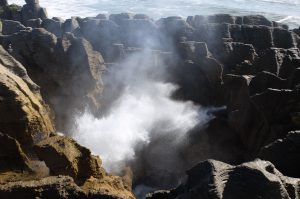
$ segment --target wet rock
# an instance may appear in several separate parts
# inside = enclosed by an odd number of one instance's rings
[[[0,50],[0,59],[2,63],[0,69],[0,113],[1,111],[0,118],[1,123],[0,128],[1,132],[14,138],[24,145],[30,145],[44,137],[47,137],[50,133],[54,131],[54,126],[51,119],[48,107],[45,104],[40,95],[38,87],[30,80],[24,67],[20,63],[15,60],[1,47]]]
[[[244,43],[248,43],[251,44],[259,51],[267,49],[274,46],[273,45],[272,29],[270,27],[262,26],[255,26],[243,25],[242,28],[244,40]]]
[[[0,133],[0,171],[21,170],[21,171],[28,170],[29,170],[28,159],[26,155],[24,153],[18,141],[11,137],[7,135]]]
[[[243,19],[243,24],[250,25],[260,25],[272,27],[273,26],[272,22],[267,19],[266,17],[259,15],[251,15],[247,16],[244,16]]]
[[[237,67],[240,65],[247,62],[249,65],[253,65],[255,62],[258,56],[252,44],[245,44],[238,42],[224,42],[223,50],[220,53],[216,54],[218,60],[220,60],[224,65],[224,72],[227,73],[238,74],[247,75],[251,75],[256,73],[256,69],[254,65],[248,70],[244,68],[244,69]]]
[[[275,48],[272,48],[265,50],[263,54],[259,56],[255,64],[257,68],[258,71],[265,71],[270,72],[282,78],[288,78],[294,71],[299,65],[300,53],[299,49],[295,48],[287,49]]]
[[[256,156],[260,149],[262,147],[274,141],[279,138],[285,137],[286,133],[297,128],[296,124],[294,123],[292,115],[299,112],[299,107],[298,103],[300,95],[297,91],[285,90],[268,89],[264,92],[251,97],[249,103],[245,104],[240,110],[232,112],[230,116],[230,121],[231,125],[235,131],[239,133],[243,144],[247,152],[245,157],[247,158],[247,154],[248,152],[248,159],[250,157]]]
[[[244,105],[248,103],[250,98],[248,86],[248,81],[245,77],[241,76],[227,74],[223,77],[224,87],[223,85],[224,93],[224,98],[229,112],[231,111],[238,110],[242,109]]]
[[[179,48],[179,54],[183,60],[187,60],[198,61],[211,55],[212,54],[208,51],[207,44],[204,42],[187,41],[185,42],[181,42]]]
[[[174,74],[174,81],[179,87],[175,94],[176,98],[184,100],[191,100],[202,105],[212,105],[212,104],[216,105],[220,103],[219,100],[220,90],[222,79],[222,66],[214,58],[208,57],[204,59],[199,59],[199,62],[186,61],[176,68]]]
[[[263,71],[263,72],[258,73],[256,76],[251,79],[249,86],[250,94],[252,95],[264,92],[266,90],[269,88],[278,89],[287,89],[289,88],[288,81],[277,76],[275,74]]]
[[[230,37],[229,24],[204,24],[200,26],[194,31],[193,32],[191,36],[191,40],[196,41],[202,42],[206,42],[208,46],[208,47],[213,54],[217,53],[218,51],[223,45],[224,38],[226,39],[230,39]]]
[[[274,28],[273,31],[273,36],[274,46],[278,48],[283,48],[287,49],[290,48],[294,48],[296,45],[293,33],[292,32],[282,28]]]
[[[291,131],[293,132],[289,132],[287,136],[283,139],[279,139],[272,143],[262,148],[259,155],[260,158],[272,162],[278,170],[287,176],[300,178],[300,173],[298,168],[300,167],[300,156],[299,152],[300,148],[300,131]]]
[[[293,197],[297,192],[299,184],[299,180],[285,177],[269,162],[258,160],[246,163],[236,166],[229,165],[224,163],[213,160],[210,160],[200,163],[188,171],[187,172],[187,181],[177,188],[168,192],[165,191],[151,195],[147,198],[157,199],[156,198],[200,198],[216,198],[221,199],[234,198],[257,198],[262,197],[266,199],[283,198],[287,199]]]
[[[19,31],[24,30],[27,28],[19,22],[17,21],[7,20],[3,20],[2,23],[2,34],[4,35],[8,35],[19,32]]]

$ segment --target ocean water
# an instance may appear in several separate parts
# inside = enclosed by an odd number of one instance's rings
[[[94,16],[100,13],[106,14],[126,12],[137,13],[143,13],[148,15],[155,19],[168,16],[180,16],[185,17],[198,14],[205,15],[224,13],[235,15],[260,14],[267,16],[268,18],[272,20],[289,24],[291,28],[300,27],[300,0],[70,0],[66,1],[54,0],[40,0],[40,4],[44,7],[46,7],[50,16],[55,16],[64,18],[68,18],[72,16],[79,16],[83,17],[90,16]],[[9,3],[24,4],[25,0],[9,0]]]

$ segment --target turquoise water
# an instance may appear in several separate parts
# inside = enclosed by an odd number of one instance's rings
[[[52,0],[40,0],[41,5],[47,8],[50,16],[58,16],[64,18],[68,18],[72,16],[94,16],[100,13],[108,14],[113,13],[129,12],[136,13],[144,13],[156,19],[165,16],[173,16],[175,15],[185,17],[198,14],[206,15],[220,13],[226,13],[234,15],[259,14],[263,14],[272,20],[287,23],[292,27],[300,27],[300,0],[83,0],[70,0],[66,1]],[[10,3],[22,4],[26,1],[20,0],[12,0],[8,2]]]

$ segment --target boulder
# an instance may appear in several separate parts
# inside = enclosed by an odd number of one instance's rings
[[[28,158],[27,157],[23,151],[18,141],[8,135],[7,135],[0,133],[0,171],[21,170],[21,171],[28,170],[29,170]]]
[[[6,20],[2,20],[2,34],[5,35],[10,35],[26,29],[26,27],[19,22],[18,21]]]
[[[68,137],[60,136],[53,136],[38,143],[35,147],[35,151],[40,160],[45,161],[46,165],[50,168],[50,173],[53,175],[67,175],[73,177],[77,183],[81,184],[85,181],[92,176],[99,179],[103,178],[105,172],[101,166],[102,163],[99,157],[93,156],[87,148],[83,147],[76,142],[72,139]]]
[[[249,90],[251,95],[257,94],[263,92],[269,88],[278,89],[287,89],[289,88],[288,81],[279,77],[274,74],[269,72],[264,71],[259,73],[251,79],[249,86]]]
[[[24,67],[10,56],[1,46],[0,49],[0,58],[1,62],[0,69],[0,120],[0,131],[14,138],[24,145],[30,145],[49,135],[49,134],[55,130],[51,118],[48,106],[45,104],[40,95],[38,87],[30,80]]]
[[[279,139],[272,143],[262,148],[259,155],[260,158],[269,161],[273,163],[277,169],[285,175],[291,177],[300,178],[300,170],[299,172],[300,164],[300,156],[299,152],[300,148],[300,131],[293,131],[288,133],[286,137],[283,139]]]
[[[198,164],[191,169],[187,171],[187,180],[177,188],[169,191],[156,192],[156,193],[148,195],[148,198],[157,199],[162,198],[166,199],[185,198],[200,198],[207,199],[211,198],[222,199],[237,199],[241,198],[250,199],[256,198],[273,199],[283,199],[281,198],[289,199],[298,194],[299,184],[299,180],[283,176],[270,162],[259,160],[242,164],[237,166],[233,166],[228,164],[213,160],[208,160]]]

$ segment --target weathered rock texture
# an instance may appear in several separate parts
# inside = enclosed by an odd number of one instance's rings
[[[42,141],[35,146],[35,150],[39,158],[44,161],[50,169],[51,175],[67,175],[73,177],[78,183],[83,182],[92,176],[98,178],[102,178],[105,174],[105,172],[101,166],[102,163],[99,157],[93,156],[89,150],[81,146],[72,139],[67,137],[59,136],[53,136]]]
[[[54,35],[42,28],[32,30],[24,31],[11,35],[2,37],[2,44],[8,49],[10,45],[12,49],[11,54],[25,66],[31,78],[40,86],[43,97],[51,106],[55,112],[57,128],[61,131],[68,133],[74,121],[72,118],[76,112],[82,112],[86,107],[96,113],[100,107],[99,97],[102,91],[101,73],[105,68],[103,59],[100,53],[94,51],[91,45],[83,38],[78,38],[71,34],[67,34],[62,38],[59,39]]]
[[[0,47],[0,89],[0,131],[16,139],[21,143],[27,145],[32,144],[47,136],[55,130],[50,115],[50,111],[43,101],[38,90],[38,88],[29,78],[24,67]]]
[[[299,183],[299,179],[285,177],[269,162],[258,160],[240,165],[236,166],[229,165],[215,160],[210,160],[200,163],[188,171],[187,172],[187,181],[175,189],[170,191],[160,191],[150,195],[146,198],[159,199],[171,199],[180,198],[189,199],[196,198],[211,199],[209,198],[225,199],[229,198],[233,199],[244,198],[246,199],[261,198],[267,199],[298,198]]]

